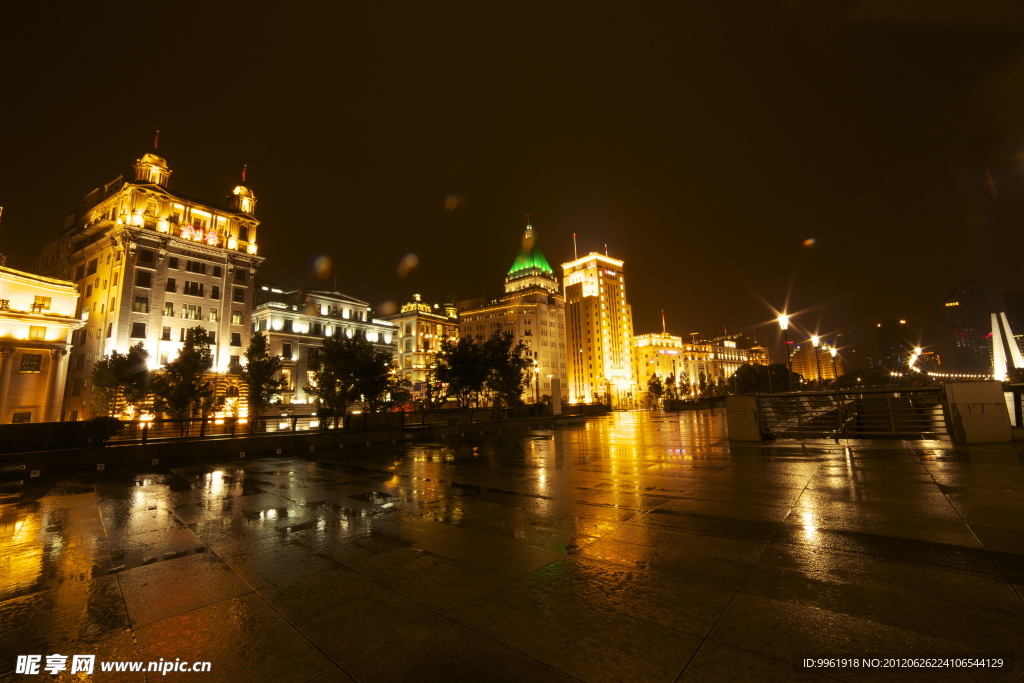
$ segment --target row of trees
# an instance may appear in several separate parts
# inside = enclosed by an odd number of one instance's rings
[[[205,328],[198,326],[188,330],[180,354],[159,373],[150,373],[147,367],[149,355],[142,343],[134,345],[124,354],[114,351],[96,363],[91,377],[94,390],[94,410],[95,414],[112,415],[126,406],[134,412],[162,412],[176,419],[200,417],[222,408],[224,398],[217,396],[209,373],[213,365],[213,355]],[[318,414],[335,418],[335,425],[353,403],[358,403],[367,413],[388,410],[411,400],[410,384],[390,369],[391,353],[378,349],[365,339],[327,338],[321,348],[312,349],[309,362],[310,384],[306,390],[316,398],[319,408]],[[245,353],[246,363],[241,370],[241,378],[247,389],[250,416],[258,416],[278,400],[284,385],[278,377],[282,362],[280,358],[270,355],[268,340],[263,333],[255,333]]]
[[[523,404],[522,396],[529,386],[532,376],[531,369],[534,365],[528,347],[507,331],[497,331],[485,340],[469,336],[456,340],[442,339],[433,367],[428,369],[425,391],[427,404],[431,407],[443,406],[452,398],[462,408],[489,404],[495,406],[514,406]]]
[[[204,416],[223,407],[224,398],[216,396],[215,387],[208,374],[213,365],[213,355],[206,330],[199,325],[188,330],[178,357],[166,364],[164,371],[152,374],[148,369],[149,353],[141,342],[129,348],[124,354],[115,350],[95,363],[91,377],[93,389],[93,412],[98,415],[112,415],[126,409],[134,413],[163,412],[176,420]],[[272,403],[280,392],[283,383],[276,377],[281,365],[281,359],[269,356],[267,338],[260,333],[253,335],[245,355],[248,363],[241,370],[242,381],[247,385],[250,413],[257,416]]]
[[[792,387],[798,387],[803,378],[796,373],[790,373],[784,364],[760,365],[747,364],[740,367],[730,379],[709,377],[701,371],[692,385],[688,377],[684,376],[678,379],[671,373],[663,379],[655,374],[648,379],[648,393],[656,401],[663,398],[671,400],[693,396],[700,398],[710,398],[731,393],[765,393],[787,391],[791,375]]]

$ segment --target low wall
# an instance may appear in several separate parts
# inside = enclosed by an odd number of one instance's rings
[[[947,428],[954,442],[962,444],[999,443],[1011,442],[1014,438],[1001,381],[990,381],[943,384],[948,407]]]
[[[211,437],[200,440],[183,439],[154,441],[145,445],[133,444],[0,454],[0,478],[19,479],[63,473],[103,470],[123,466],[157,466],[169,463],[188,464],[285,454],[299,456],[326,449],[358,448],[381,443],[406,443],[412,441],[457,438],[528,429],[547,429],[562,425],[586,422],[586,418],[578,416],[547,416],[409,429],[392,429],[361,431],[351,429],[251,435],[231,437]]]

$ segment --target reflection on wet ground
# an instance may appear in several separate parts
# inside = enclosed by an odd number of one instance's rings
[[[17,654],[95,654],[98,661],[180,659],[212,662],[212,674],[169,673],[165,678],[231,681],[525,680],[646,681],[818,678],[818,674],[793,669],[795,658],[815,654],[1000,655],[1019,668],[983,674],[986,680],[1015,679],[1024,673],[1024,466],[1014,445],[960,448],[938,443],[729,445],[721,412],[675,414],[621,413],[566,428],[399,446],[379,446],[143,472],[108,472],[0,488],[0,675],[12,678]],[[842,681],[888,677],[881,672],[852,669],[828,672]],[[143,674],[97,674],[89,680],[147,680]],[[926,675],[903,669],[888,678]],[[51,680],[74,680],[66,670]]]

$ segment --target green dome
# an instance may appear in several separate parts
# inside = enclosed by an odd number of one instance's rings
[[[512,279],[542,273],[553,277],[553,271],[540,249],[536,247],[532,229],[528,227],[522,246],[512,266],[508,272],[508,277]]]

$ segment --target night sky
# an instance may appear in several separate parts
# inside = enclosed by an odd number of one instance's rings
[[[0,150],[0,247],[13,267],[26,268],[86,192],[129,169],[161,129],[159,151],[172,168],[171,190],[219,201],[239,182],[243,163],[259,202],[261,277],[289,286],[333,287],[333,276],[317,281],[316,258],[332,258],[340,291],[380,304],[422,292],[426,299],[483,297],[500,291],[529,213],[541,248],[554,266],[572,258],[574,232],[581,252],[604,251],[624,261],[636,333],[660,330],[660,310],[676,334],[726,327],[776,337],[771,306],[798,313],[793,325],[826,333],[903,317],[933,345],[946,335],[943,299],[958,282],[977,278],[994,294],[1024,287],[1024,2],[829,2],[797,0],[791,2],[483,3],[21,3],[5,9]],[[400,278],[397,265],[412,252],[419,268]]]

